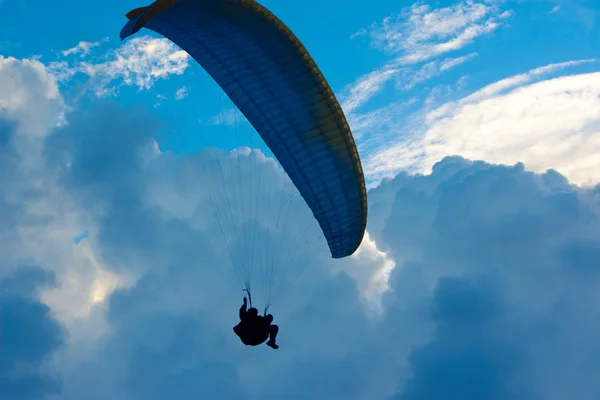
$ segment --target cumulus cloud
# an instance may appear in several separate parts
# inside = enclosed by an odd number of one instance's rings
[[[299,197],[289,196],[295,192],[275,163],[256,152],[210,152],[188,157],[155,152],[153,137],[162,125],[140,110],[126,110],[106,104],[89,107],[86,113],[69,115],[69,125],[58,128],[34,147],[42,151],[30,154],[44,163],[35,170],[35,181],[29,176],[19,174],[20,158],[2,157],[7,175],[27,188],[37,184],[35,192],[24,190],[17,192],[5,184],[0,190],[3,214],[11,224],[2,224],[2,240],[11,251],[2,253],[2,262],[13,270],[34,263],[55,276],[55,283],[38,294],[69,335],[63,348],[54,348],[50,371],[62,379],[60,398],[145,398],[176,392],[181,397],[203,395],[223,398],[280,397],[299,392],[311,382],[320,388],[300,397],[327,398],[330,392],[346,386],[346,372],[359,376],[368,372],[372,386],[346,388],[349,399],[367,396],[380,378],[363,362],[348,363],[345,354],[354,346],[352,342],[337,343],[347,324],[365,327],[353,331],[357,338],[371,330],[360,291],[352,279],[328,266],[326,253],[311,244],[324,242],[314,230],[316,223]],[[243,292],[231,266],[218,221],[231,228],[230,218],[236,218],[238,228],[249,225],[242,233],[256,232],[257,261],[267,251],[281,252],[278,271],[286,270],[293,255],[289,277],[308,268],[284,293],[272,310],[289,335],[286,346],[291,351],[307,344],[307,326],[322,328],[322,336],[305,355],[295,350],[277,360],[277,353],[258,352],[248,353],[231,332]],[[15,123],[7,120],[2,127],[2,151],[12,156]],[[370,258],[379,266],[383,257],[372,244],[357,261],[367,272]],[[247,250],[249,236],[231,234],[239,256]],[[85,230],[88,238],[76,245],[72,239]],[[331,316],[339,312],[344,323],[330,324]],[[241,183],[256,183],[257,176],[259,187],[239,187]],[[334,380],[328,373],[332,368],[340,372]],[[213,171],[213,181],[206,179],[205,171]],[[259,214],[272,208],[279,212]],[[365,350],[362,360],[372,357]],[[284,248],[274,246],[282,239]],[[153,372],[143,366],[156,366]]]
[[[282,238],[292,239],[292,245],[302,244],[295,260],[311,259],[315,254],[309,240],[317,235],[300,236],[302,242],[293,239],[312,221],[304,207],[285,209],[289,196],[281,187],[283,176],[273,162],[256,153],[231,154],[209,154],[179,158],[168,153],[152,158],[143,157],[150,129],[140,129],[140,121],[147,121],[144,115],[133,121],[129,112],[110,109],[111,120],[102,108],[81,119],[73,116],[70,124],[48,140],[47,161],[61,166],[65,159],[72,160],[70,168],[64,170],[60,181],[63,189],[72,194],[83,209],[100,213],[90,236],[82,245],[90,241],[101,250],[105,262],[114,272],[123,274],[127,271],[138,278],[132,287],[115,291],[109,299],[106,317],[110,332],[97,344],[113,359],[101,358],[90,365],[95,372],[93,377],[84,369],[72,368],[65,372],[65,393],[74,398],[91,395],[86,391],[96,387],[99,396],[144,398],[177,392],[181,397],[197,395],[226,398],[241,398],[269,393],[276,398],[301,389],[310,380],[332,384],[325,372],[293,382],[284,379],[286,375],[297,376],[316,361],[308,358],[299,365],[292,362],[294,355],[288,355],[282,369],[274,370],[266,361],[262,371],[257,371],[250,354],[245,354],[231,331],[242,294],[228,263],[228,255],[212,213],[214,203],[222,221],[228,221],[228,211],[244,210],[227,202],[247,201],[248,188],[239,191],[244,195],[239,197],[235,186],[247,181],[248,173],[260,176],[262,168],[262,189],[253,188],[257,201],[245,205],[247,213],[266,228],[287,219],[277,213],[263,214],[257,220],[251,209],[269,202],[267,187],[272,187],[273,206],[277,206],[276,199],[284,199],[283,213],[290,215],[286,226],[278,226],[278,237],[266,238],[258,226],[256,245],[260,250],[261,243],[271,246]],[[300,279],[304,284],[293,287],[274,309],[284,308],[299,315],[309,311],[313,321],[297,321],[280,313],[275,315],[290,333],[288,348],[299,347],[304,340],[303,324],[320,325],[340,306],[362,307],[352,280],[345,278],[328,281],[332,272],[324,261],[325,253],[317,253],[318,259]],[[204,170],[217,167],[223,165],[223,177],[229,188],[229,198],[203,179]],[[120,381],[125,378],[126,386],[99,389],[105,379]],[[332,327],[327,341],[332,347],[342,327]],[[347,318],[363,325],[364,314],[350,312]],[[346,293],[343,298],[330,298],[330,291],[339,289]],[[291,250],[284,247],[281,260],[283,269]],[[330,389],[324,388],[311,398],[325,398]],[[154,333],[148,336],[148,329],[154,325],[166,327]],[[159,368],[153,372],[139,368],[150,364]],[[242,250],[242,237],[234,237],[235,245]],[[334,362],[335,368],[344,371],[345,362]],[[79,354],[71,356],[78,362],[88,363]],[[334,387],[341,387],[345,379],[341,374]],[[216,183],[223,190],[222,177],[218,173]],[[320,311],[324,307],[332,307],[325,316]],[[254,378],[258,372],[270,380]],[[148,386],[148,373],[156,377]],[[272,360],[273,354],[257,353]],[[240,169],[228,169],[241,161]],[[78,329],[90,322],[78,321]],[[251,222],[238,219],[237,225]],[[319,297],[311,301],[315,290]],[[355,365],[361,371],[368,367]],[[273,379],[280,383],[267,385]],[[115,359],[120,366],[114,369]]]
[[[37,292],[40,286],[52,284],[52,277],[44,273],[40,268],[22,268],[11,274],[0,278],[0,323],[2,327],[0,338],[0,388],[3,398],[10,400],[25,399],[37,399],[60,392],[61,385],[60,378],[53,369],[48,369],[48,362],[53,353],[59,349],[64,340],[64,332],[58,322],[53,318],[51,309],[38,300]]]
[[[15,398],[94,399],[212,398],[231,399],[384,399],[419,399],[443,396],[448,400],[494,398],[536,399],[592,398],[599,392],[597,359],[600,354],[598,314],[600,189],[576,187],[554,169],[540,174],[520,164],[505,166],[450,157],[433,165],[428,175],[400,173],[370,191],[369,233],[356,256],[334,262],[295,236],[308,226],[306,239],[319,240],[312,217],[275,163],[256,151],[207,151],[189,156],[157,151],[155,138],[160,136],[163,124],[146,110],[95,102],[86,111],[69,114],[69,123],[20,143],[17,129],[24,129],[22,114],[1,115],[0,129],[0,215],[0,237],[5,250],[0,255],[0,318],[18,334],[34,326],[36,335],[28,353],[15,351],[0,359],[0,385],[31,391],[15,393]],[[231,263],[231,248],[242,258],[253,245],[261,255],[279,238],[298,260],[314,260],[271,308],[280,327],[279,350],[243,347],[231,331],[243,293]],[[552,94],[564,89],[561,78],[551,81],[556,87],[505,85],[487,100],[498,101],[516,91]],[[429,114],[432,125],[471,109],[474,104],[460,104]],[[583,88],[594,74],[571,77]],[[581,88],[583,103],[593,108],[592,96]],[[379,309],[374,316],[367,300],[375,295]],[[282,227],[279,212],[264,212],[282,207],[288,222]],[[29,90],[36,94],[45,83],[38,78]],[[72,238],[87,231],[87,238],[76,245]],[[257,241],[247,241],[249,232],[256,232]],[[236,225],[242,234],[230,234]],[[256,272],[264,265],[258,257]],[[232,238],[231,247],[222,238]]]
[[[581,346],[593,346],[595,335],[578,336],[583,330],[562,329],[562,307],[579,310],[569,321],[587,325],[598,304],[589,301],[600,278],[594,271],[598,205],[598,191],[577,189],[554,171],[541,175],[525,171],[522,165],[503,167],[451,158],[443,161],[427,176],[401,175],[372,191],[372,236],[354,258],[335,265],[356,277],[356,281],[329,268],[324,257],[296,282],[273,311],[282,328],[279,353],[264,348],[244,349],[231,332],[241,292],[236,296],[233,273],[225,268],[227,258],[214,225],[198,168],[198,159],[165,154],[149,159],[144,156],[146,136],[119,125],[116,118],[98,131],[115,133],[104,143],[77,134],[86,126],[107,121],[101,107],[96,117],[74,120],[48,149],[49,160],[61,164],[56,148],[72,150],[73,167],[65,173],[63,191],[75,191],[77,200],[87,210],[101,209],[94,244],[110,263],[111,269],[136,276],[134,284],[108,294],[104,316],[108,329],[99,337],[78,336],[80,341],[87,338],[87,352],[64,352],[55,367],[63,379],[62,398],[159,398],[171,392],[182,398],[200,397],[329,399],[332,392],[345,398],[385,398],[416,399],[444,393],[450,399],[503,398],[531,398],[532,393],[562,399],[577,381],[581,396],[596,389],[595,372],[546,380],[547,376],[561,376],[564,357],[585,369],[588,361],[582,350],[558,354],[554,364],[542,363],[544,349],[582,340]],[[361,299],[361,285],[368,288],[379,265],[397,266],[379,270],[390,275],[388,292],[382,296],[382,314],[373,320]],[[78,320],[79,326],[98,323],[93,315]],[[542,276],[557,284],[569,282],[560,288],[548,284]],[[202,165],[215,165],[217,154]],[[545,325],[555,333],[547,339]],[[253,164],[241,164],[247,172]],[[578,304],[585,295],[585,307]],[[381,249],[373,247],[374,237]],[[83,344],[68,343],[76,349]]]
[[[390,258],[387,253],[377,248],[377,243],[370,236],[369,232],[366,232],[363,241],[358,249],[351,257],[352,262],[343,263],[342,270],[354,279],[357,283],[360,292],[373,312],[380,313],[383,311],[381,305],[381,296],[385,294],[389,289],[389,278],[396,265],[393,259]]]
[[[17,130],[18,134],[38,136],[46,135],[50,129],[61,122],[64,109],[64,103],[55,79],[48,72],[46,68],[41,62],[31,59],[18,60],[12,57],[6,58],[0,55],[0,105],[0,115],[5,120],[12,120],[18,123]]]
[[[414,350],[409,357],[409,363],[412,375],[400,393],[393,399],[410,400],[435,398],[472,400],[481,399],[535,399],[530,386],[523,385],[523,379],[519,377],[524,360],[522,345],[509,334],[506,326],[499,322],[504,307],[502,295],[497,293],[498,289],[492,280],[453,277],[440,279],[432,300],[431,312],[436,325],[434,340]]]
[[[587,269],[585,265],[598,265],[598,240],[587,222],[598,225],[598,188],[582,189],[570,185],[564,177],[552,170],[541,175],[525,170],[521,163],[511,167],[469,162],[455,157],[436,164],[431,175],[413,177],[403,174],[372,191],[372,196],[392,205],[384,211],[387,221],[378,243],[393,256],[398,266],[391,277],[390,285],[394,290],[387,302],[390,313],[412,302],[430,315],[433,325],[428,341],[413,349],[409,358],[409,375],[399,391],[398,398],[405,399],[436,397],[444,387],[448,399],[503,398],[529,398],[560,399],[566,396],[593,397],[598,388],[584,364],[597,355],[598,347],[587,334],[598,329],[596,322],[589,325],[590,312],[599,305],[593,298],[599,282],[596,268]],[[581,324],[586,325],[581,337],[572,332]],[[389,198],[390,186],[395,187],[396,196]],[[422,303],[423,292],[431,294],[427,302]]]
[[[204,395],[225,398],[330,398],[331,393],[349,398],[384,398],[395,393],[402,399],[416,399],[444,393],[449,399],[504,398],[534,398],[533,394],[563,398],[575,379],[582,383],[580,394],[590,393],[596,386],[593,373],[549,381],[543,376],[561,376],[562,358],[584,353],[560,354],[549,370],[538,358],[544,348],[576,340],[579,331],[559,330],[551,341],[538,345],[543,326],[563,326],[555,304],[576,307],[581,296],[591,296],[598,282],[592,270],[572,267],[583,255],[591,267],[597,241],[589,224],[598,225],[597,193],[572,187],[554,171],[541,176],[524,170],[522,165],[503,167],[451,158],[437,165],[431,176],[404,175],[372,191],[379,204],[391,202],[390,207],[378,207],[372,213],[385,221],[378,229],[378,241],[397,265],[389,282],[391,292],[383,297],[384,314],[374,321],[362,305],[357,284],[345,275],[328,274],[326,264],[318,264],[289,293],[276,316],[282,328],[280,353],[242,348],[230,331],[237,305],[225,271],[221,269],[223,259],[212,251],[206,237],[184,222],[197,214],[172,204],[182,189],[193,203],[202,197],[200,192],[191,193],[193,170],[186,168],[170,191],[170,202],[161,202],[162,212],[143,213],[154,227],[143,237],[106,235],[102,247],[125,258],[126,251],[137,254],[146,271],[133,287],[115,292],[110,299],[107,317],[113,332],[101,340],[104,357],[96,357],[88,370],[73,370],[65,381],[72,399],[84,394],[91,387],[114,398],[146,398],[174,392],[180,397]],[[139,233],[142,219],[119,221],[119,229],[110,228],[113,234],[125,229]],[[111,214],[131,202],[134,192],[125,195]],[[125,381],[124,386],[99,389],[108,381]],[[559,289],[539,277],[546,276],[553,282],[573,282]],[[580,305],[580,323],[588,323],[589,317]],[[176,157],[155,170],[177,165]],[[319,327],[315,338],[306,336],[314,327]],[[574,360],[585,369],[586,356]],[[163,190],[157,190],[150,199],[158,199]],[[586,300],[585,310],[598,306]],[[393,196],[378,196],[385,190]],[[193,269],[193,260],[203,260]],[[191,225],[202,224],[206,216]],[[168,229],[169,241],[162,238]],[[585,339],[584,346],[595,343]],[[140,208],[136,201],[130,207]]]
[[[20,265],[36,265],[53,273],[56,278],[56,285],[44,289],[40,295],[44,302],[52,307],[54,317],[64,323],[70,323],[89,314],[92,305],[102,301],[107,287],[118,286],[120,279],[105,271],[99,256],[85,243],[76,249],[72,238],[86,229],[94,218],[89,212],[83,212],[74,205],[72,196],[61,189],[59,172],[70,167],[72,159],[66,157],[55,163],[47,164],[45,157],[46,139],[55,140],[52,133],[69,125],[55,126],[65,110],[55,81],[38,61],[7,59],[11,75],[18,78],[7,85],[8,90],[14,85],[14,96],[10,96],[7,110],[1,115],[0,132],[1,175],[0,206],[0,234],[3,246],[11,251],[0,254],[0,273],[5,268],[8,272]],[[11,94],[10,90],[1,92]]]

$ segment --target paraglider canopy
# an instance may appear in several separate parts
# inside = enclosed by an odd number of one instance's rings
[[[272,13],[254,0],[158,0],[148,6],[135,9],[127,14],[129,21],[121,31],[121,38],[125,39],[145,27],[166,37],[183,49],[205,69],[225,92],[253,126],[273,153],[312,211],[322,230],[333,258],[341,258],[353,254],[362,241],[367,222],[367,196],[361,163],[353,137],[343,112],[333,92],[310,55],[294,34]]]

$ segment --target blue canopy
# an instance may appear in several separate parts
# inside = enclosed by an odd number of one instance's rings
[[[276,157],[312,211],[324,234],[333,258],[351,256],[361,243],[366,226],[367,216],[367,196],[361,163],[352,134],[342,110],[330,87],[308,52],[293,33],[273,14],[254,0],[159,0],[148,6],[135,9],[127,14],[129,21],[121,31],[121,38],[125,39],[145,27],[166,37],[184,50],[204,68],[220,86],[253,126]]]

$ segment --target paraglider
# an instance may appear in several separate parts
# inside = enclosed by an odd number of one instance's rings
[[[253,307],[247,310],[247,298],[243,297],[243,303],[239,311],[240,323],[233,328],[235,334],[239,336],[241,340],[245,345],[252,346],[256,346],[262,344],[268,339],[267,345],[274,349],[278,349],[279,347],[276,343],[276,337],[279,330],[278,326],[272,324],[273,316],[269,314],[262,316],[258,315],[258,310]]]
[[[148,6],[137,8],[127,14],[128,22],[120,32],[123,40],[144,28],[157,32],[187,52],[218,84],[251,124],[271,151],[310,209],[319,225],[333,258],[342,258],[353,254],[363,239],[367,218],[367,195],[362,167],[352,133],[342,110],[332,90],[312,58],[297,37],[272,13],[254,0],[158,0]],[[287,268],[278,276],[275,265],[258,274],[265,284],[266,310],[270,307],[272,292],[284,277]],[[249,295],[253,277],[248,257],[240,257],[232,261],[241,278]],[[277,331],[271,330],[273,343]]]

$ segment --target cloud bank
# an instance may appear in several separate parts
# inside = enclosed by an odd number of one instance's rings
[[[318,258],[271,310],[281,328],[279,350],[243,347],[231,332],[242,297],[197,166],[219,169],[219,162],[239,161],[245,172],[283,179],[275,164],[254,152],[224,153],[218,151],[186,156],[157,152],[153,140],[162,125],[143,109],[126,109],[110,103],[97,103],[86,111],[68,114],[68,124],[56,128],[53,118],[39,118],[32,127],[46,126],[46,132],[26,135],[30,121],[16,113],[2,118],[0,147],[4,181],[0,188],[0,234],[4,250],[0,256],[0,316],[6,329],[1,347],[11,348],[0,357],[0,391],[16,398],[97,399],[219,398],[224,399],[428,399],[433,397],[451,400],[592,398],[600,393],[598,360],[600,260],[600,187],[578,187],[554,170],[536,174],[522,164],[498,165],[455,157],[444,158],[426,175],[400,173],[370,191],[369,237],[358,256],[333,263],[325,255]],[[51,109],[58,96],[43,89],[45,80],[37,78],[22,90],[40,94],[41,109]],[[366,298],[376,281],[380,312],[374,312]],[[289,223],[297,228],[308,217],[302,212],[291,213]],[[235,174],[226,175],[225,187],[235,192]],[[89,236],[77,245],[72,240],[83,231]],[[13,338],[32,344],[23,348],[13,345]],[[217,210],[227,207],[223,197],[217,197]],[[283,237],[295,232],[286,228],[277,232]],[[258,221],[266,227],[274,221],[266,217]],[[312,256],[306,247],[299,247],[300,255]],[[276,184],[273,193],[290,189]],[[29,64],[21,61],[17,68],[27,70]],[[48,76],[42,67],[37,77]]]

